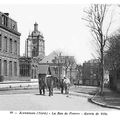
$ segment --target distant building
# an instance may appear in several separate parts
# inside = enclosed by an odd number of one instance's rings
[[[60,62],[58,66],[58,63],[55,62],[55,59],[57,56],[55,52],[50,53],[48,56],[47,56],[43,58],[44,59],[39,62],[39,66],[46,66],[46,65],[50,66],[50,67],[53,73],[54,72],[55,73],[54,76],[56,76],[58,79],[61,78],[62,74],[62,65]]]
[[[44,38],[40,31],[38,31],[38,25],[36,22],[34,25],[34,31],[29,35],[28,36],[28,37],[25,43],[25,56],[28,57],[34,57],[41,56],[45,56],[45,43]]]
[[[4,81],[9,80],[18,80],[19,78],[19,61],[18,61],[20,54],[20,35],[22,35],[18,32],[17,27],[17,22],[12,19],[9,17],[9,13],[4,13],[0,12],[0,76],[3,76],[4,80]]]
[[[85,85],[98,86],[100,83],[100,73],[99,69],[100,69],[99,65],[99,61],[95,59],[93,60],[91,60],[87,62],[83,63],[82,74],[83,84]]]
[[[72,84],[76,78],[77,74],[76,66],[74,59],[74,57],[72,56],[61,56],[63,55],[59,56],[55,53],[57,52],[53,52],[47,56],[41,61],[40,62],[39,64],[42,65],[48,65],[53,69],[51,70],[55,72],[55,76],[59,79],[63,79],[64,75],[65,76],[71,79]],[[72,62],[70,65],[70,62],[68,62],[68,59],[65,58],[69,58],[73,60],[74,61],[73,65]],[[67,65],[68,64],[69,64],[69,65],[65,67],[65,63]],[[68,67],[67,69],[65,68]],[[65,62],[67,62],[69,63],[67,63]]]

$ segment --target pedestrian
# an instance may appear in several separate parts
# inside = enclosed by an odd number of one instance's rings
[[[64,81],[63,81],[65,85],[65,94],[67,94],[66,98],[67,97],[69,97],[69,93],[70,81],[68,78],[64,77]]]

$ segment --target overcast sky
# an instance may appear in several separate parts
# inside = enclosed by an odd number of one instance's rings
[[[89,5],[77,4],[35,4],[27,5],[29,4],[18,5],[14,5],[10,4],[8,5],[0,5],[0,11],[3,12],[8,12],[10,17],[16,21],[17,21],[18,25],[18,30],[21,34],[20,41],[20,54],[23,55],[25,51],[25,41],[29,34],[29,32],[32,32],[34,28],[34,23],[37,22],[39,31],[43,34],[45,41],[45,51],[46,55],[50,54],[51,52],[55,50],[60,49],[71,55],[75,56],[76,59],[78,63],[82,63],[92,58],[95,51],[93,50],[95,50],[91,44],[91,42],[92,38],[88,27],[86,27],[86,22],[80,18],[84,17],[83,13],[83,9],[84,9]]]

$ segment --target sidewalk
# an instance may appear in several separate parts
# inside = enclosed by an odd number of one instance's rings
[[[8,90],[21,89],[25,89],[34,88],[38,87],[38,82],[36,81],[7,81],[3,82],[0,82],[0,91]]]
[[[99,96],[99,94],[97,94],[93,97],[88,100],[91,102],[97,104],[101,106],[111,108],[120,109],[120,93],[118,93],[107,88],[104,88],[104,92],[103,96]]]

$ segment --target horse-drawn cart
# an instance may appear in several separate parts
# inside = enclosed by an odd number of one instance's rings
[[[52,73],[52,72],[49,65],[40,65],[38,73],[38,78],[39,86],[39,90],[40,94],[46,95],[45,94],[45,89],[46,87],[49,91],[49,96],[53,95],[53,88],[56,87],[57,79]]]
[[[58,88],[59,87],[61,88],[61,92],[62,94],[64,89],[65,89],[65,93],[68,94],[69,92],[70,81],[69,79],[64,77],[63,79],[59,80],[58,79],[55,74],[52,73],[54,73],[50,67],[49,65],[40,65],[39,67],[38,76],[39,90],[40,94],[46,95],[45,94],[45,89],[47,88],[49,91],[49,96],[53,95],[53,88],[56,87]]]

